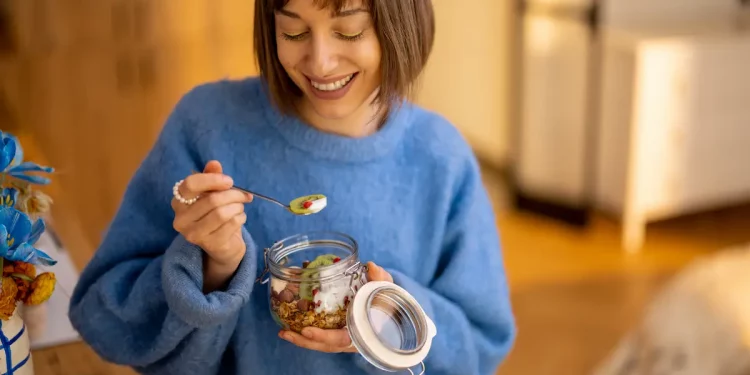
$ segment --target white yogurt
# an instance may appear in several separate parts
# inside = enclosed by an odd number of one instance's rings
[[[288,283],[288,282],[285,281],[274,277],[271,277],[271,286],[272,290],[278,294],[279,294],[287,287]],[[288,268],[295,268],[299,269],[302,267],[296,266],[291,266]]]
[[[277,294],[279,294],[285,289],[287,285],[286,281],[282,280],[272,277],[271,280],[271,287],[273,291]]]
[[[343,279],[329,283],[325,283],[315,294],[313,298],[316,313],[333,313],[341,309],[345,308],[347,297],[350,303],[354,296],[354,294],[349,287],[349,278],[341,278]]]
[[[327,198],[325,197],[320,197],[318,198],[310,201],[311,205],[305,210],[315,213],[319,212],[324,209],[327,205]]]

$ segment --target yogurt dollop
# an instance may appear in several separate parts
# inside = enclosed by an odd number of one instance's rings
[[[317,213],[323,210],[327,205],[327,196],[320,194],[315,194],[297,198],[293,200],[290,204],[290,208],[294,213],[299,214],[312,214]]]
[[[348,303],[352,301],[354,293],[349,286],[349,282],[348,278],[343,278],[343,279],[324,284],[319,289],[314,292],[313,301],[315,305],[315,313],[332,313],[345,308]]]

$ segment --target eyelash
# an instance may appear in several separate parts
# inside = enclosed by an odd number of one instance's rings
[[[361,32],[355,35],[347,35],[339,33],[336,33],[337,37],[345,41],[353,42],[358,40],[363,37],[364,33],[365,32]],[[282,37],[287,40],[292,41],[299,41],[303,39],[309,32],[304,32],[299,34],[293,35],[282,33]]]

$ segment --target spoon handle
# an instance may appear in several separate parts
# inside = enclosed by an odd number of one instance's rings
[[[234,184],[232,188],[248,193],[254,196],[268,201],[276,204],[284,208],[289,208],[288,206],[274,199],[269,197],[249,190],[235,185]]]
[[[276,204],[284,208],[289,209],[291,208],[287,205],[282,203],[272,198],[249,190],[235,185],[233,185],[232,188],[245,192],[257,197]],[[199,172],[194,170],[193,169],[192,174],[197,174],[201,172]]]

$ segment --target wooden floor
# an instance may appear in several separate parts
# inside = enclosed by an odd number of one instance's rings
[[[742,229],[750,227],[750,207],[743,207],[655,224],[649,227],[646,246],[641,254],[627,255],[619,251],[618,224],[599,216],[590,228],[583,230],[568,227],[548,219],[506,209],[503,191],[495,186],[492,191],[497,210],[514,305],[519,327],[519,337],[516,347],[498,373],[504,375],[585,375],[601,359],[638,316],[641,309],[655,289],[668,277],[696,257],[730,245],[750,241],[750,232]],[[89,375],[105,375],[134,374],[129,370],[104,363],[83,344],[74,344],[34,352],[34,365],[38,375],[64,374]]]

